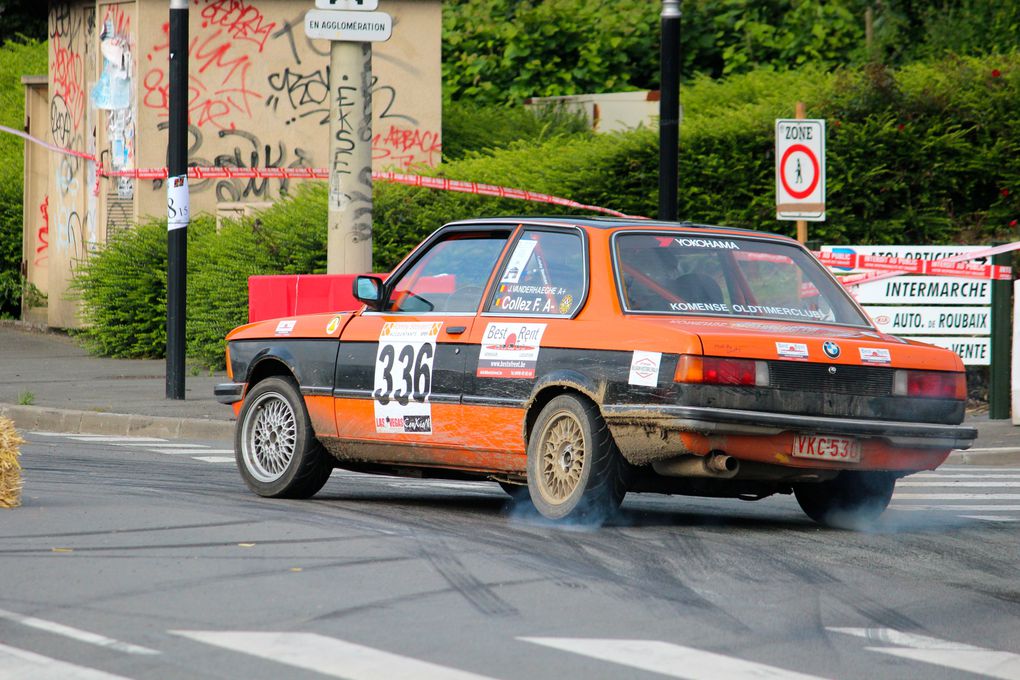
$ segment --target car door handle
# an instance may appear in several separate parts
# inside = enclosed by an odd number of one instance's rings
[[[460,335],[466,331],[466,327],[462,326],[451,326],[446,329],[446,332],[451,335]]]

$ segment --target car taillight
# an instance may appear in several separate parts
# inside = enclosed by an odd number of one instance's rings
[[[680,355],[674,377],[675,382],[682,382],[727,385],[768,386],[769,382],[768,362],[748,359],[739,359],[720,357],[705,357],[690,355]]]
[[[965,399],[967,394],[965,374],[953,372],[925,371],[916,370],[898,370],[894,372],[893,387],[893,394],[899,396],[921,397],[955,399]]]

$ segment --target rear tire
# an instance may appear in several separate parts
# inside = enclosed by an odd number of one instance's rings
[[[542,409],[530,433],[528,447],[528,487],[532,502],[544,517],[556,520],[566,519],[598,527],[620,506],[626,492],[626,463],[620,454],[596,405],[579,395],[565,394],[554,398]]]
[[[248,487],[260,496],[278,498],[308,498],[318,492],[328,480],[333,467],[332,459],[315,437],[303,399],[294,380],[288,377],[272,377],[259,382],[245,397],[235,432],[235,459],[241,475]]]
[[[800,506],[809,517],[820,524],[834,528],[856,530],[864,529],[873,524],[888,506],[895,487],[896,477],[890,473],[843,471],[835,478],[824,482],[796,485],[793,490]]]

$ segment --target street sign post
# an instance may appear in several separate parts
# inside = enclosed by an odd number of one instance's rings
[[[372,42],[389,40],[392,30],[392,18],[388,13],[374,11],[379,0],[316,0],[317,9],[308,11],[305,16],[305,33],[311,39],[330,40],[330,125],[328,221],[327,242],[327,274],[363,273],[372,271],[373,211],[372,186]]]
[[[825,121],[821,119],[777,119],[775,125],[776,193],[777,220],[825,221]]]

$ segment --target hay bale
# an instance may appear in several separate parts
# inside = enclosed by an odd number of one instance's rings
[[[13,421],[7,418],[0,417],[0,508],[11,508],[18,507],[21,503],[21,490],[22,486],[21,469],[18,459],[20,454],[19,447],[24,441],[17,433]]]

